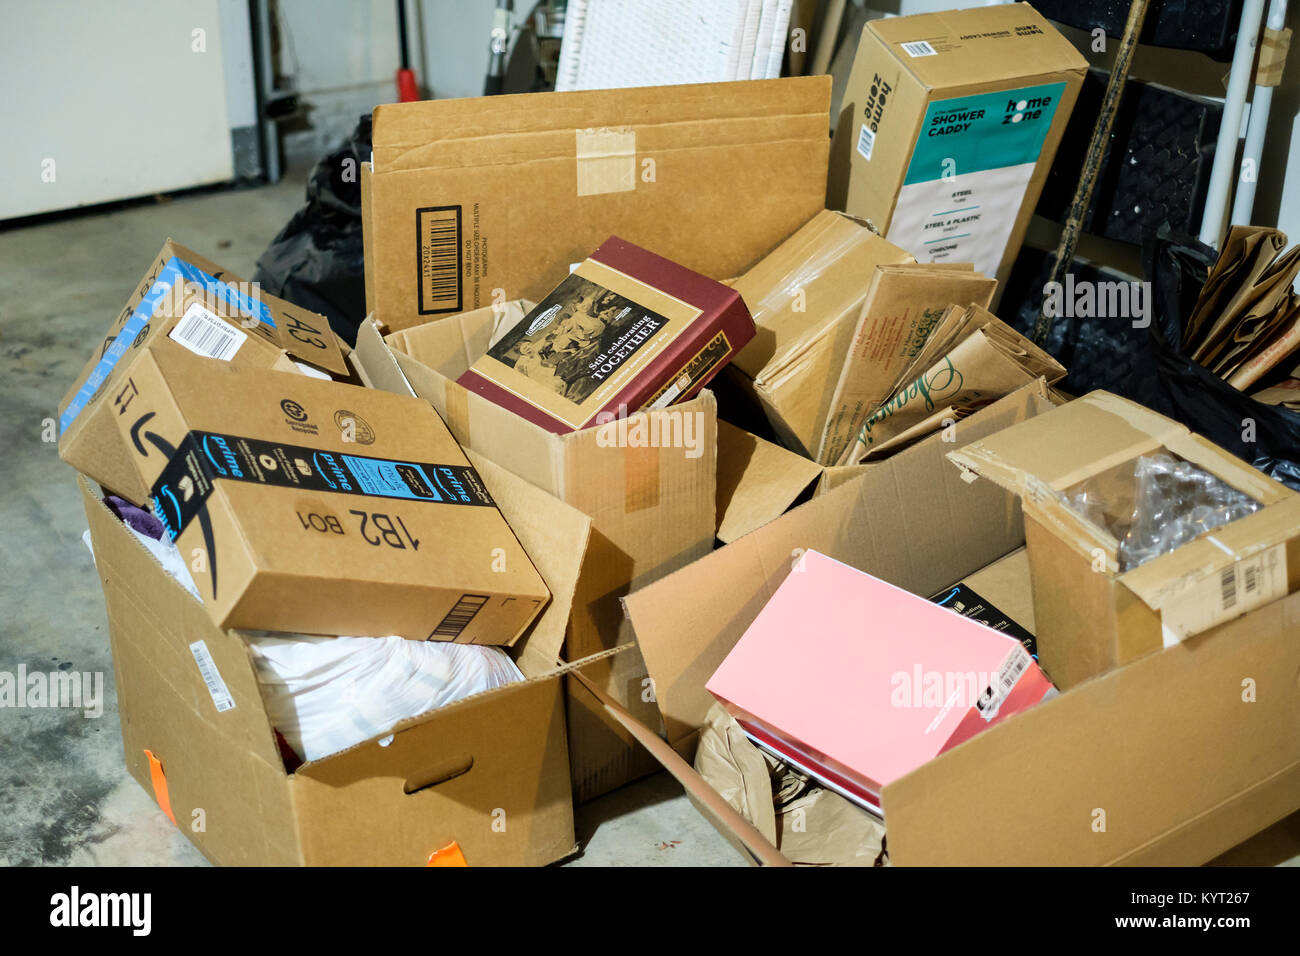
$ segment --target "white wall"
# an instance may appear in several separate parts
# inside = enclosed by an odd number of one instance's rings
[[[195,0],[181,5],[163,0],[121,0],[107,5],[74,0],[7,4],[0,30],[0,154],[0,219],[181,189],[230,179],[233,171],[223,60],[221,25],[217,0]],[[197,52],[194,30],[201,30],[202,52]]]
[[[301,103],[307,108],[306,129],[285,127],[284,146],[286,165],[310,163],[342,141],[355,127],[358,117],[378,104],[396,100],[395,73],[400,62],[396,10],[394,0],[278,0],[279,72],[292,78]]]
[[[395,0],[279,0],[280,70],[294,77],[301,101],[307,106],[310,129],[287,131],[284,142],[288,163],[312,162],[350,134],[359,115],[379,104],[396,101],[395,73],[400,63]],[[494,0],[407,0],[408,25],[412,38],[411,63],[423,92],[441,98],[481,96],[488,62],[488,41],[493,19]],[[423,32],[423,56],[417,40]]]

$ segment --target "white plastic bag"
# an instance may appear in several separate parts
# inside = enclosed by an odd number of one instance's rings
[[[399,638],[298,636],[246,631],[266,709],[272,722],[295,752],[308,762],[335,753],[390,730],[397,722],[447,705],[465,697],[524,679],[514,662],[499,648],[431,641],[417,642]]]

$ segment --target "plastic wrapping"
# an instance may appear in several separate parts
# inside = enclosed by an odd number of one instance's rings
[[[1070,508],[1117,538],[1119,571],[1126,572],[1171,551],[1201,535],[1253,513],[1261,506],[1256,501],[1205,470],[1167,454],[1162,453],[1137,458],[1134,463],[1131,507],[1127,508],[1104,483],[1088,483],[1065,496]]]
[[[768,292],[754,301],[745,301],[756,324],[762,327],[762,319],[772,312],[788,309],[792,301],[816,282],[828,268],[837,263],[851,249],[877,236],[872,228],[864,227],[858,230],[846,231],[832,242],[809,241],[793,247],[778,247],[782,253],[792,253],[792,266],[773,282]],[[801,246],[810,251],[804,256]]]

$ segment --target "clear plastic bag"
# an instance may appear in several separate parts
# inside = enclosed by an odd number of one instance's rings
[[[1118,561],[1120,571],[1124,572],[1171,551],[1203,534],[1246,516],[1259,509],[1259,503],[1203,469],[1165,453],[1139,457],[1135,462],[1132,507],[1126,518],[1116,518],[1117,506],[1096,486],[1086,486],[1066,496],[1067,503],[1075,512],[1110,533],[1119,540]]]

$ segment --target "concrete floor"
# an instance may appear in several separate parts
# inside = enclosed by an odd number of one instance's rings
[[[0,233],[0,449],[0,524],[6,535],[0,558],[0,672],[72,670],[105,674],[104,716],[88,720],[75,711],[52,709],[0,710],[0,865],[40,864],[197,865],[206,862],[124,771],[104,605],[88,552],[81,541],[85,520],[71,470],[59,461],[55,444],[41,439],[45,423],[164,240],[169,235],[247,278],[253,274],[256,258],[302,200],[305,170],[270,188],[196,195],[63,219]],[[569,865],[745,865],[740,855],[699,816],[670,777],[662,773],[577,808],[577,832],[584,852]],[[1300,861],[1300,816],[1295,815],[1229,854],[1220,862],[1258,864]]]

